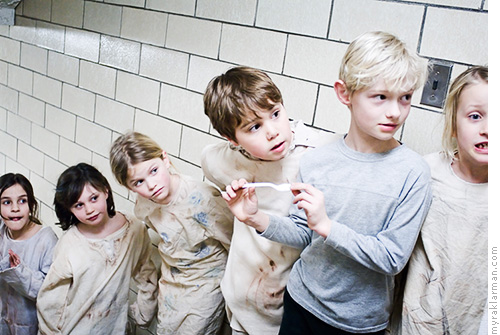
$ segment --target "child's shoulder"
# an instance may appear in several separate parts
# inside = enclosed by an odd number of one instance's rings
[[[314,128],[306,125],[300,120],[291,121],[291,128],[294,135],[294,142],[295,146],[315,147],[319,147],[329,143],[333,142],[342,138],[343,134],[334,133],[319,129]]]

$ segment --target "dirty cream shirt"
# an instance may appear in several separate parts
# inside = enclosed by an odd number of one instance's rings
[[[298,258],[301,251],[259,236],[253,228],[249,227],[235,219],[234,224],[234,232],[225,275],[221,284],[230,323],[232,329],[252,335],[277,335],[283,313],[283,294],[292,265]],[[296,181],[300,158],[307,150],[333,141],[342,137],[332,133],[320,132],[305,126],[301,121],[292,121],[291,126],[294,136],[292,147],[286,157],[278,161],[264,161],[252,157],[242,150],[225,142],[205,147],[202,156],[202,166],[205,176],[222,190],[235,179],[243,178],[250,182],[263,182],[288,183]],[[270,188],[256,188],[259,201],[259,208],[269,215],[286,216],[293,201],[292,192],[278,192]]]
[[[14,240],[10,238],[5,225],[2,221],[0,227],[0,335],[12,334],[19,335],[37,335],[38,324],[36,310],[36,297],[51,264],[54,247],[57,242],[57,236],[50,227],[44,227],[27,240]],[[21,258],[21,263],[15,267],[10,267],[8,249],[12,249]]]
[[[222,323],[224,315],[224,303],[220,287],[220,283],[226,266],[227,252],[231,238],[233,217],[219,191],[206,183],[194,180],[184,175],[180,175],[179,188],[170,203],[165,205],[157,204],[138,195],[134,213],[157,232],[161,238],[158,248],[162,261],[159,285],[157,335],[203,335],[216,334]]]
[[[123,227],[103,239],[89,239],[80,233],[76,226],[71,226],[61,237],[54,252],[54,261],[39,292],[37,306],[40,334],[49,335],[112,335],[125,334],[128,311],[137,324],[143,326],[151,321],[156,311],[157,287],[157,271],[151,259],[152,246],[146,227],[132,216],[126,216],[127,220]],[[137,300],[129,307],[129,293],[132,277],[137,283]]]
[[[477,334],[486,303],[488,283],[488,235],[488,184],[477,184],[469,183],[457,177],[451,167],[451,161],[442,154],[434,153],[425,157],[431,168],[433,188],[433,200],[430,210],[422,228],[420,237],[408,265],[408,273],[403,297],[402,334],[406,335],[463,334]]]

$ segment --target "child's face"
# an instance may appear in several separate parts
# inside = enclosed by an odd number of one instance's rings
[[[72,213],[78,220],[82,224],[94,227],[95,228],[101,227],[109,221],[109,217],[107,209],[107,202],[106,202],[108,195],[106,192],[99,191],[90,184],[86,184],[78,200],[70,209]]]
[[[351,111],[351,123],[348,136],[357,140],[357,151],[368,151],[367,148],[375,148],[375,151],[382,152],[393,148],[394,142],[393,136],[405,121],[409,113],[411,106],[411,98],[414,90],[393,92],[388,89],[384,80],[379,79],[374,85],[365,89],[359,91],[355,91],[345,103],[348,105]]]
[[[479,166],[488,164],[488,85],[484,82],[468,85],[463,90],[459,98],[457,109],[456,122],[456,136],[460,161],[472,164],[471,166]]]
[[[127,185],[130,190],[145,198],[157,203],[165,204],[169,203],[174,193],[174,187],[170,173],[168,169],[170,165],[168,157],[165,152],[162,158],[157,158],[145,161],[134,165],[130,171]]]
[[[292,134],[288,117],[285,109],[282,104],[276,104],[274,108],[270,111],[257,111],[255,117],[253,114],[251,119],[249,119],[237,128],[235,132],[236,142],[229,140],[232,144],[241,146],[248,153],[257,158],[268,161],[275,161],[284,158],[288,152],[292,142]]]
[[[15,184],[4,191],[0,198],[0,210],[1,216],[7,227],[12,231],[17,233],[22,231],[27,228],[30,221],[29,215],[30,213],[27,194],[21,185]]]

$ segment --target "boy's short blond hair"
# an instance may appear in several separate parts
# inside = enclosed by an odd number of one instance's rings
[[[236,129],[246,120],[252,117],[258,111],[266,110],[271,110],[276,104],[283,103],[282,96],[280,91],[267,74],[260,70],[253,68],[241,66],[230,69],[225,73],[214,78],[209,82],[204,95],[204,109],[205,113],[209,118],[214,129],[218,131],[221,135],[236,142],[235,133]]]
[[[488,83],[488,67],[482,66],[473,66],[462,73],[454,79],[449,89],[444,109],[445,118],[445,122],[442,140],[443,151],[448,157],[452,158],[458,151],[458,144],[456,139],[457,131],[457,115],[459,100],[463,91],[467,86],[483,82]]]
[[[385,32],[377,31],[375,32],[369,32],[361,35],[351,42],[342,60],[340,69],[339,78],[344,82],[349,93],[351,94],[357,91],[373,86],[378,79],[382,78],[390,91],[401,91],[414,90],[422,86],[426,79],[428,70],[425,60],[420,57],[414,52],[408,49],[406,45],[394,35]]]
[[[110,150],[110,164],[112,172],[119,183],[128,188],[129,170],[135,165],[142,162],[157,158],[163,158],[164,151],[162,149],[157,143],[148,136],[137,132],[128,132],[115,140]]]

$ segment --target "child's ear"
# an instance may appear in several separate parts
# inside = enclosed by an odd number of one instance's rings
[[[351,97],[350,93],[347,88],[345,83],[341,80],[337,80],[334,84],[334,88],[338,98],[340,102],[348,106],[351,104]]]
[[[168,155],[165,150],[164,152],[163,150],[162,155],[162,159],[166,167],[169,168],[171,164],[169,160]]]
[[[233,140],[226,136],[224,136],[231,144],[237,147],[238,145],[239,147],[239,144]]]

